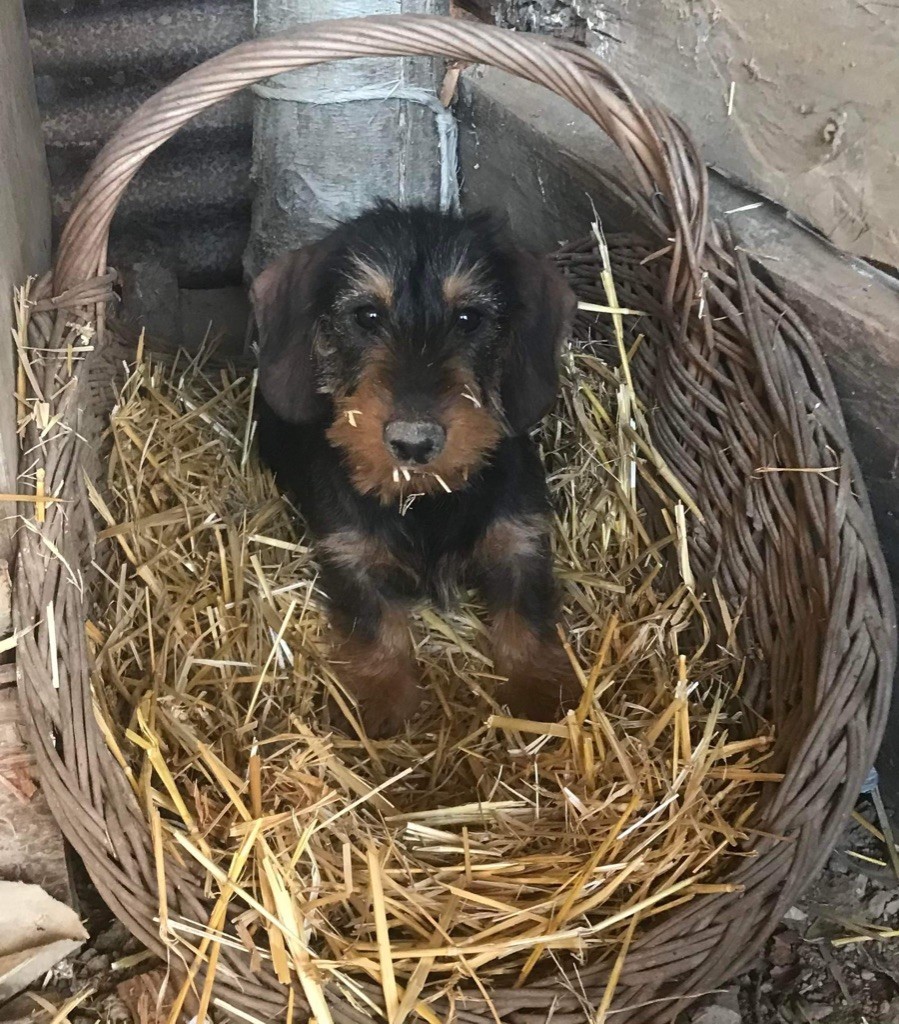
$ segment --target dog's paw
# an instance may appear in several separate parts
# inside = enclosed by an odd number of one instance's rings
[[[401,731],[404,725],[416,712],[421,702],[421,692],[414,679],[404,678],[378,692],[370,692],[359,704],[359,714],[362,725],[368,737],[375,739],[389,737]]]
[[[502,685],[497,695],[500,703],[507,706],[515,717],[542,722],[556,721],[568,711],[577,707],[583,695],[583,690],[562,647],[552,647],[541,652],[541,656],[528,665],[518,666],[509,673],[508,681]]]

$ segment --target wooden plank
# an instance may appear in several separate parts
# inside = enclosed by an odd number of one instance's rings
[[[893,100],[899,88],[899,23],[894,4],[824,0],[793,0],[783,5],[752,0],[664,0],[573,0],[541,5],[515,0],[502,6],[517,26],[557,33],[573,20],[580,22],[588,46],[638,89],[689,124],[707,160],[750,188],[786,206],[847,252],[899,267],[899,190],[895,188],[899,125]]]
[[[0,492],[16,492],[18,450],[14,396],[10,382],[15,380],[12,336],[13,288],[22,284],[27,275],[41,272],[49,265],[50,247],[49,185],[32,78],[30,54],[21,2],[0,4],[0,240],[0,468]],[[33,776],[32,763],[25,745],[11,663],[0,664],[0,878],[36,882],[57,898],[68,903],[71,895],[62,837]],[[0,641],[11,631],[9,571],[14,559],[14,523],[9,505],[0,516]]]
[[[21,2],[0,4],[0,173],[0,348],[0,492],[15,491],[18,451],[15,429],[15,406],[12,386],[7,386],[14,378],[12,337],[12,291],[27,275],[42,272],[49,264],[50,240],[49,186],[41,132],[34,93],[29,50]],[[0,558],[12,563],[13,523],[7,516],[0,516]]]

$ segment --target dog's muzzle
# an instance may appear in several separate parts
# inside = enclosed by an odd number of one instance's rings
[[[440,424],[432,421],[414,421],[396,420],[387,424],[384,429],[384,440],[393,457],[400,463],[424,465],[436,458],[443,450],[446,440],[446,432]]]

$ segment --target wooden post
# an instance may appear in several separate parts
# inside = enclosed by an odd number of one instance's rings
[[[14,323],[13,290],[30,275],[45,271],[50,260],[50,190],[35,94],[25,19],[21,1],[0,2],[0,493],[16,492],[18,445],[16,432]],[[0,835],[0,878],[38,883],[63,901],[71,896],[62,838],[35,779],[14,685],[15,671],[8,654],[0,654]],[[9,640],[11,630],[10,573],[14,558],[15,504],[0,503],[0,642]]]
[[[355,214],[377,198],[455,206],[458,202],[455,123],[437,99],[444,69],[442,61],[425,58],[390,59],[370,58],[329,64],[283,75],[255,87],[253,178],[256,190],[250,239],[244,264],[252,277],[275,255],[321,236],[338,222]],[[256,35],[268,35],[300,22],[388,13],[449,14],[449,0],[256,0]]]

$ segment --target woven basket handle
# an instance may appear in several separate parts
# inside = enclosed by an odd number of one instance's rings
[[[426,55],[486,64],[544,86],[568,100],[596,122],[622,150],[635,177],[634,198],[664,229],[673,249],[667,300],[671,313],[689,310],[698,291],[707,222],[706,174],[692,141],[680,125],[658,108],[641,106],[616,74],[588,51],[503,29],[436,16],[379,16],[312,23],[239,45],[185,73],[135,110],[101,151],[84,179],[77,203],[62,234],[54,275],[54,288],[57,295],[105,271],[109,226],[123,192],[146,158],[196,114],[244,88],[279,73],[330,61],[370,56]]]

